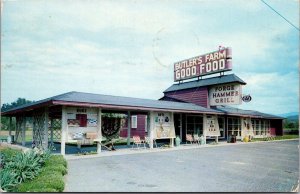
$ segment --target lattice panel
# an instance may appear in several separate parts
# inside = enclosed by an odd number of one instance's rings
[[[56,141],[60,141],[61,139],[61,119],[52,119],[51,122],[50,127],[48,131],[48,140],[51,141],[51,130],[53,130],[53,140]]]
[[[44,130],[45,122],[45,113],[41,112],[36,112],[33,116],[33,139],[35,143],[35,146],[39,148],[43,148],[43,144],[48,143],[44,141],[45,133],[45,128]]]

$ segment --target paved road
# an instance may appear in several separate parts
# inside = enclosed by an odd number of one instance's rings
[[[297,183],[299,175],[299,143],[297,139],[292,141],[264,142],[225,146],[163,152],[115,156],[73,160],[68,161],[69,169],[69,173],[67,177],[66,191],[76,192],[120,192],[124,191],[131,192],[164,192],[179,192],[183,191],[188,192],[274,192],[289,192]]]

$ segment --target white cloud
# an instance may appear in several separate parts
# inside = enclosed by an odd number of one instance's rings
[[[299,76],[292,72],[283,72],[273,66],[277,53],[270,49],[293,48],[295,43],[287,41],[281,37],[293,37],[294,33],[288,25],[282,24],[282,19],[278,18],[259,1],[186,1],[155,1],[151,0],[143,1],[110,1],[106,0],[98,1],[36,1],[4,2],[2,42],[1,47],[2,89],[1,96],[4,102],[10,102],[20,96],[38,99],[73,90],[107,94],[131,96],[156,99],[162,96],[162,92],[173,83],[173,63],[177,61],[216,50],[219,45],[232,46],[233,52],[234,72],[248,83],[244,91],[254,95],[255,104],[242,105],[257,110],[256,104],[263,110],[275,106],[280,107],[290,101],[298,104],[292,96],[289,100],[285,95],[291,94],[296,95],[299,90],[285,87],[283,83],[290,85],[298,85],[294,78]],[[294,64],[299,62],[281,55],[281,60]],[[270,72],[260,73],[257,69],[263,65],[269,68]],[[274,90],[275,86],[282,91],[278,96]],[[288,13],[289,17],[298,12],[293,9]],[[264,65],[265,60],[270,62]],[[273,4],[278,6],[278,1]]]
[[[246,109],[252,109],[259,110],[263,112],[273,113],[279,114],[285,112],[295,112],[299,110],[299,74],[296,72],[291,72],[287,74],[281,74],[277,72],[273,72],[269,73],[263,73],[259,74],[253,73],[243,73],[238,76],[245,81],[247,85],[243,87],[243,94],[250,94],[254,100],[250,103],[243,103],[242,107]]]

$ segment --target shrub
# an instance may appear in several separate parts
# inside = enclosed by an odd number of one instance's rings
[[[39,162],[39,163],[43,165],[48,160],[51,155],[51,150],[45,150],[41,149],[41,150],[36,148],[34,149],[33,150],[34,156],[32,157],[37,157]]]
[[[4,148],[6,149],[2,149],[0,154],[1,160],[1,166],[4,167],[5,165],[6,164],[14,160],[14,158],[18,153],[22,153],[20,152],[22,151],[10,148]]]
[[[39,172],[42,164],[41,163],[40,155],[39,157],[35,152],[31,151],[30,152],[24,153],[19,153],[15,155],[14,160],[6,164],[5,168],[9,169],[12,172],[16,174],[18,182],[22,182],[28,179],[33,179]]]
[[[16,174],[12,172],[7,169],[3,169],[2,171],[1,169],[0,175],[1,185],[1,189],[7,191],[12,191],[15,186],[19,183],[17,180],[17,176]]]
[[[65,159],[64,159],[62,155],[51,155],[45,162],[44,166],[41,170],[38,176],[32,180],[26,181],[17,186],[18,187],[14,190],[17,192],[61,192],[64,190],[64,186],[65,186],[63,177],[67,172],[67,168],[66,170],[67,163]]]
[[[2,190],[10,192],[63,192],[65,184],[64,183],[63,175],[67,174],[67,162],[62,155],[51,155],[51,150],[48,151],[36,149],[31,150],[24,153],[22,151],[9,148],[4,148],[0,154],[1,164],[3,168],[0,172],[1,188]]]
[[[67,168],[67,162],[63,157],[62,155],[51,155],[47,161],[46,161],[45,165],[47,166],[52,165],[56,165],[61,164]]]

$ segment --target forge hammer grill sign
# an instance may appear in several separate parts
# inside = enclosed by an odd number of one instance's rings
[[[239,84],[233,83],[235,84],[228,84],[218,85],[212,86],[209,90],[209,103],[211,106],[224,105],[234,105],[241,104],[241,96],[242,88],[240,84]]]
[[[207,54],[198,56],[188,59],[174,63],[174,81],[178,81],[188,79],[205,75],[232,70],[232,51],[230,47],[222,49]]]

